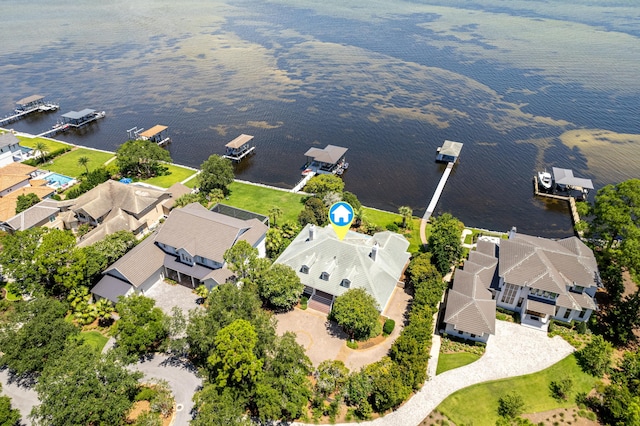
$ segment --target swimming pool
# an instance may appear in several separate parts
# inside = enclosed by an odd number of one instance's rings
[[[50,186],[57,187],[65,187],[69,185],[74,179],[70,177],[56,173],[52,173],[42,178],[48,181]]]

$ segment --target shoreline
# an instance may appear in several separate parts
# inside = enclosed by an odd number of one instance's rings
[[[0,131],[8,132],[18,136],[30,139],[34,139],[39,138],[66,145],[76,148],[86,149],[88,150],[116,155],[114,151],[105,150],[67,142],[49,137],[41,137],[28,133],[22,132],[0,127]],[[291,193],[291,189],[279,187],[271,185],[234,178],[234,182],[285,192]],[[167,162],[167,164],[194,171],[196,173],[179,183],[184,183],[196,178],[197,174],[202,170],[194,167],[172,162]],[[399,213],[368,206],[362,204],[365,208],[389,214],[399,215]],[[507,233],[502,231],[493,231],[464,224],[466,229],[476,229],[483,231],[494,233]],[[162,187],[144,182],[135,182],[142,185],[163,190],[168,189]],[[303,191],[298,191],[297,194],[304,195],[311,195]],[[417,215],[413,217],[420,219]]]

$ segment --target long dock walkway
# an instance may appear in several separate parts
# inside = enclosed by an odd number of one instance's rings
[[[427,245],[426,230],[426,225],[433,213],[453,168],[454,164],[453,162],[449,162],[437,186],[433,196],[422,218],[421,222],[420,231],[421,241],[423,245]]]
[[[296,193],[300,192],[312,177],[316,175],[316,173],[312,171],[311,171],[294,186],[289,192]]]

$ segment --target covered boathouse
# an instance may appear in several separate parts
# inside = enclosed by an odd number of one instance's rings
[[[458,160],[461,150],[463,146],[463,143],[446,140],[445,141],[441,148],[437,148],[436,162],[454,163]]]
[[[156,125],[151,128],[147,130],[138,133],[138,139],[143,140],[147,140],[155,143],[161,146],[170,142],[171,140],[167,133],[168,127],[163,125]]]
[[[255,151],[255,146],[249,142],[253,141],[254,136],[245,134],[241,134],[241,135],[225,145],[226,149],[225,154],[223,157],[235,162],[239,162],[245,157]]]
[[[331,173],[340,175],[348,166],[345,160],[345,155],[349,148],[331,145],[327,145],[324,149],[315,148],[315,147],[309,149],[305,154],[307,157],[306,169],[314,172],[318,174],[327,174]]]
[[[98,112],[92,109],[84,109],[80,111],[71,111],[62,115],[65,124],[77,128],[96,120],[105,116],[105,112]]]

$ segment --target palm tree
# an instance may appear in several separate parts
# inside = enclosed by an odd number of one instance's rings
[[[42,162],[43,162],[47,152],[46,150],[47,146],[44,142],[40,141],[36,142],[36,143],[34,148],[36,152],[37,156],[41,163]]]
[[[87,164],[89,163],[90,159],[89,157],[85,156],[80,156],[77,161],[78,165],[85,167],[86,172],[87,176],[89,172]]]
[[[277,206],[273,206],[269,211],[269,215],[272,217],[272,221],[274,226],[276,225],[277,219],[278,217],[282,216],[283,212],[281,208]]]
[[[399,213],[402,217],[402,227],[405,228],[407,227],[407,221],[411,219],[413,212],[413,210],[408,206],[400,206],[398,210]]]
[[[361,206],[360,208],[354,210],[354,227],[359,228],[364,221],[365,219],[365,214],[364,210]]]
[[[112,314],[114,309],[112,302],[106,299],[99,299],[95,304],[95,312],[98,319],[99,325],[103,326],[108,325],[112,318]]]

